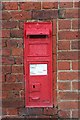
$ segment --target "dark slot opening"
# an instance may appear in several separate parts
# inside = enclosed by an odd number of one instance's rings
[[[33,88],[35,88],[35,85],[33,85]]]
[[[43,38],[48,38],[48,35],[28,35],[28,38],[34,38],[32,39]]]

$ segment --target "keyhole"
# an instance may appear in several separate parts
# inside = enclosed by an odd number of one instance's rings
[[[33,85],[33,88],[35,88],[35,85]]]

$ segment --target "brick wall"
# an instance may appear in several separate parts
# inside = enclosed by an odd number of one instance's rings
[[[79,100],[80,94],[79,96],[80,82],[79,75],[80,75],[78,70],[80,70],[79,64],[80,62],[79,57],[80,59],[80,33],[78,29],[79,29],[80,25],[80,18],[79,13],[80,11],[79,6],[80,2],[27,2],[2,2],[2,83],[2,109],[3,117],[28,117],[33,118],[31,117],[38,118],[78,118],[80,117],[79,104]],[[24,74],[23,53],[23,47],[24,49],[23,42],[24,36],[23,32],[23,28],[24,22],[31,21],[52,21],[53,25],[53,99],[54,103],[53,108],[25,108],[25,97],[24,92],[25,94],[24,79]]]

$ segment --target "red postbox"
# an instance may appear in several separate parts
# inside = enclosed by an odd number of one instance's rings
[[[24,24],[24,59],[25,77],[25,89],[26,103],[26,107],[51,107],[53,106],[52,91],[52,23],[50,22],[28,22]]]

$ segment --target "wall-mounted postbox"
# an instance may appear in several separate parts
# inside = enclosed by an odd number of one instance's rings
[[[51,107],[53,106],[52,93],[52,23],[50,22],[28,22],[24,24],[24,59],[25,77],[25,89],[26,103],[26,107]]]

